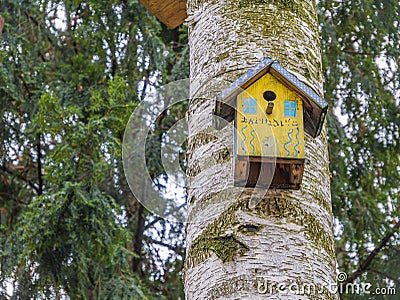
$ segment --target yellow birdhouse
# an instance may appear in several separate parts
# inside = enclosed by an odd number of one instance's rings
[[[299,189],[304,171],[305,147],[304,137],[305,133],[315,137],[319,134],[323,124],[327,109],[327,103],[318,96],[315,92],[277,62],[267,58],[249,71],[222,92],[217,99],[214,113],[217,117],[215,124],[218,129],[222,128],[220,118],[235,122],[234,142],[235,160],[235,167],[234,182],[235,186],[284,188]]]

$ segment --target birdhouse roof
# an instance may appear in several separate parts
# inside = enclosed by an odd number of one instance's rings
[[[219,94],[217,102],[219,101],[230,106],[235,106],[231,103],[236,97],[240,93],[266,74],[270,73],[285,85],[286,87],[295,91],[302,97],[304,110],[305,131],[314,137],[319,135],[326,113],[328,105],[315,91],[293,74],[280,65],[279,62],[270,58],[267,58],[253,67]],[[224,114],[221,110],[221,104],[218,111],[213,113],[226,119],[227,113]]]
[[[171,29],[173,29],[177,27],[183,23],[187,16],[186,7],[186,0],[139,0],[140,3],[156,17],[163,23]]]
[[[274,60],[270,58],[266,58],[261,62],[256,65],[234,82],[228,87],[221,92],[220,98],[225,99],[235,96],[260,78],[264,75],[269,72],[283,82],[283,84],[295,90],[304,96],[311,100],[317,105],[322,108],[329,106],[319,95],[307,85],[301,81],[294,75],[280,65],[278,61],[274,61]]]

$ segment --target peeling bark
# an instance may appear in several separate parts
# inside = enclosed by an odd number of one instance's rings
[[[212,116],[215,95],[251,67],[266,57],[271,57],[280,61],[285,67],[299,76],[322,95],[322,83],[321,60],[315,2],[311,0],[304,1],[282,0],[238,0],[232,1],[188,0],[188,14],[192,91],[192,100],[188,112],[189,138],[187,156],[187,181],[188,199],[187,254],[184,277],[186,299],[292,299],[294,294],[279,294],[265,289],[264,278],[268,278],[268,284],[314,284],[320,289],[319,293],[307,293],[296,295],[296,299],[338,299],[337,295],[325,287],[336,282],[330,192],[330,175],[328,167],[327,139],[325,131],[316,139],[306,136],[306,163],[301,190],[270,190],[256,207],[250,209],[248,204],[253,190],[233,187],[233,128],[229,125],[219,132],[212,128]]]

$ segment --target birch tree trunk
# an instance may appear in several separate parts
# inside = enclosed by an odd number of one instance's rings
[[[188,112],[189,138],[187,154],[188,225],[187,230],[187,254],[184,273],[185,295],[189,299],[338,299],[337,294],[329,290],[329,285],[336,283],[332,217],[330,195],[330,175],[328,167],[327,139],[325,131],[316,139],[306,135],[306,163],[301,190],[269,190],[258,205],[251,209],[248,204],[253,189],[233,188],[233,128],[229,125],[219,132],[212,127],[212,111],[216,94],[265,57],[275,58],[290,71],[304,78],[322,96],[322,76],[316,5],[313,0],[300,1],[286,0],[235,0],[231,1],[187,0],[190,51],[192,98]]]

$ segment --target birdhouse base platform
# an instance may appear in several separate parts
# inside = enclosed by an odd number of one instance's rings
[[[304,170],[304,159],[290,159],[274,158],[258,157],[236,156],[235,163],[234,186],[238,187],[259,188],[290,189],[300,189],[300,187]]]

